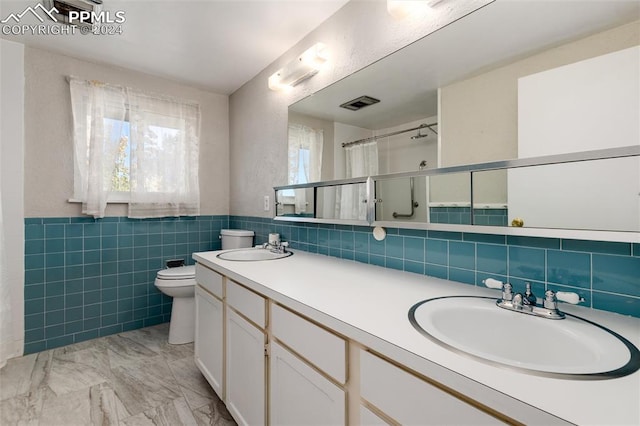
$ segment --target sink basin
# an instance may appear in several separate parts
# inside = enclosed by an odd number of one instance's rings
[[[495,299],[469,296],[453,296],[425,300],[413,306],[409,312],[409,320],[420,333],[445,348],[486,363],[531,374],[558,378],[592,380],[620,377],[637,371],[640,367],[640,353],[634,345],[623,337],[606,328],[582,318],[568,314],[564,320],[552,320],[505,310],[496,306]]]
[[[237,261],[255,261],[274,260],[284,258],[292,255],[293,253],[289,251],[282,253],[273,252],[269,250],[261,248],[245,248],[243,249],[236,249],[223,252],[217,255],[217,257],[224,260]]]

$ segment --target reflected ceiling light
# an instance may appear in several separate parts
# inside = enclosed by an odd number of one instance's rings
[[[269,77],[268,81],[268,85],[271,90],[280,90],[294,87],[301,82],[315,75],[327,60],[326,51],[326,46],[322,43],[317,43],[295,59]]]
[[[418,15],[422,14],[443,0],[387,0],[387,11],[393,18],[400,19],[410,15]]]

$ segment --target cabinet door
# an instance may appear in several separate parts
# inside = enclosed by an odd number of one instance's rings
[[[223,399],[223,303],[197,285],[195,295],[195,307],[196,311],[195,334],[195,346],[194,351],[196,364],[216,393]]]
[[[360,367],[361,377],[361,397],[375,406],[391,418],[401,424],[430,425],[495,425],[504,423],[480,410],[426,382],[419,378],[366,351],[361,351]]]
[[[239,425],[261,425],[265,423],[265,334],[231,309],[227,307],[227,316],[226,401],[226,406]]]
[[[271,342],[270,371],[270,424],[275,425],[339,425],[345,423],[345,392],[281,346],[276,343]]]

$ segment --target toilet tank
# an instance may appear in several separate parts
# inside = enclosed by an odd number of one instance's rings
[[[232,249],[252,247],[253,243],[254,232],[249,230],[227,229],[222,229],[220,235],[223,250]]]

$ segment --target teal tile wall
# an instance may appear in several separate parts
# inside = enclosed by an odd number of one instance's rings
[[[432,223],[459,224],[471,224],[471,207],[430,207],[430,219]],[[504,208],[480,209],[478,208],[473,210],[473,215],[474,223],[478,225],[497,226],[506,226],[508,219],[508,209]]]
[[[479,285],[487,277],[510,281],[519,292],[523,289],[525,281],[531,282],[535,294],[542,295],[546,288],[580,293],[590,307],[640,317],[640,244],[434,231],[388,228],[388,238],[380,242],[372,238],[370,227],[308,224],[290,224],[265,218],[233,216],[203,216],[196,218],[175,218],[136,220],[120,217],[95,220],[88,218],[25,218],[25,353],[31,353],[97,337],[169,321],[172,299],[163,295],[153,285],[156,273],[168,259],[183,258],[187,264],[192,264],[191,252],[220,249],[219,231],[225,228],[249,229],[255,231],[257,244],[267,242],[269,232],[277,232],[296,249],[447,279],[471,285]]]
[[[274,221],[267,218],[229,216],[230,228],[253,230],[256,234],[256,244],[267,242],[269,232],[279,232],[284,240],[290,242],[292,248],[451,280],[472,285],[482,285],[482,280],[490,277],[511,282],[517,291],[524,291],[525,282],[530,282],[535,294],[541,297],[546,289],[578,292],[585,300],[584,306],[640,317],[640,244],[548,238],[528,237],[388,228],[385,241],[376,241],[371,234],[371,228],[367,227],[302,223],[298,224]]]
[[[160,293],[154,285],[156,272],[164,266],[166,260],[180,258],[193,265],[192,252],[220,249],[219,231],[230,226],[227,215],[136,220],[123,217],[112,217],[97,220],[77,217],[57,218],[25,218],[25,353],[31,353],[93,338],[169,321],[171,309],[171,298]]]

